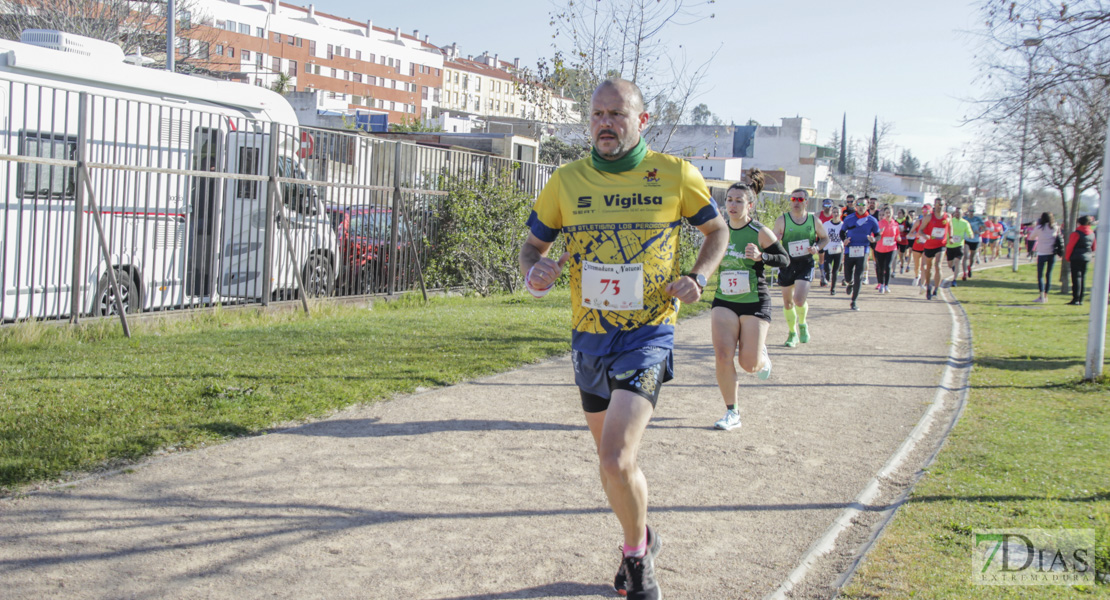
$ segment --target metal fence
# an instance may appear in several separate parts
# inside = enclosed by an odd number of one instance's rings
[[[314,129],[250,118],[233,107],[135,100],[0,79],[0,177],[6,193],[0,220],[0,322],[120,315],[126,330],[125,314],[235,304],[266,304],[277,299],[393,293],[423,288],[422,267],[438,233],[437,209],[446,198],[445,177],[486,177],[498,169],[512,168],[519,189],[535,195],[547,181],[555,167],[369,137],[358,132]]]

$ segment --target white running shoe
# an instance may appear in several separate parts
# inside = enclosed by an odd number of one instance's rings
[[[926,284],[919,284],[919,295],[925,293],[926,291]]]
[[[715,429],[727,431],[741,426],[741,421],[740,416],[737,411],[732,410],[728,410],[723,417],[714,424]]]
[[[766,347],[763,348],[763,368],[756,372],[757,377],[761,380],[766,380],[770,377],[772,370],[772,363],[767,352]]]

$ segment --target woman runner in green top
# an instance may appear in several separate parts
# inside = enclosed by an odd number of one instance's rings
[[[765,265],[784,267],[789,264],[789,255],[770,229],[753,219],[753,206],[763,186],[763,174],[756,168],[749,172],[750,184],[738,183],[732,185],[727,192],[725,210],[730,232],[729,244],[718,270],[718,287],[712,305],[712,336],[715,354],[716,378],[728,412],[714,424],[717,429],[728,430],[740,426],[740,418],[736,405],[738,390],[736,359],[742,369],[750,373],[756,372],[761,380],[770,377],[772,365],[766,350],[765,342],[771,316],[771,300],[764,275]]]

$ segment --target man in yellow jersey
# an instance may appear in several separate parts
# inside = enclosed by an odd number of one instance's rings
[[[682,159],[650,151],[640,136],[649,119],[640,90],[631,82],[613,78],[600,84],[592,96],[590,122],[593,150],[590,156],[559,168],[541,192],[528,222],[530,233],[519,256],[526,287],[537,298],[547,292],[567,266],[573,307],[572,359],[585,417],[598,451],[602,486],[624,532],[623,558],[614,583],[616,591],[636,600],[657,599],[660,595],[653,562],[661,547],[659,535],[647,526],[647,484],[637,462],[638,447],[656,405],[661,385],[673,377],[673,336],[679,302],[696,302],[724,254],[729,232],[698,170]],[[679,236],[683,217],[706,236],[690,273],[678,272]],[[567,250],[557,261],[546,255],[560,233],[564,233]]]

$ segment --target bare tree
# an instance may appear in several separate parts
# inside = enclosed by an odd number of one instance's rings
[[[43,29],[56,30],[115,43],[127,53],[140,52],[145,56],[155,60],[154,66],[165,66],[166,4],[162,2],[119,0],[18,0],[5,3],[4,15],[0,15],[0,38],[19,40],[24,29]],[[196,12],[196,5],[188,0],[178,0],[176,26],[179,37],[184,42],[178,45],[178,71],[208,71],[208,47],[214,39],[214,31],[205,26],[206,17]]]
[[[680,45],[677,53],[666,37],[672,28],[688,26],[715,16],[706,10],[716,0],[612,0],[608,2],[581,2],[567,0],[551,14],[554,53],[552,58],[541,60],[534,71],[521,71],[520,91],[527,98],[543,88],[559,89],[577,101],[582,115],[588,115],[589,96],[600,82],[611,77],[621,77],[636,83],[644,93],[645,106],[652,110],[657,106],[678,116],[657,115],[653,121],[668,125],[645,133],[645,137],[663,141],[659,151],[664,151],[674,128],[691,107],[705,78],[708,67],[716,52],[700,63],[688,57],[684,48]]]
[[[1110,3],[1103,0],[1075,0],[1068,2],[1053,0],[983,0],[980,9],[986,25],[985,37],[988,48],[1005,51],[1019,47],[1025,39],[1037,38],[1044,45],[1043,52],[1055,67],[1038,81],[1039,90],[1048,90],[1066,82],[1090,79],[1106,79],[1110,69],[1110,55],[1104,51],[1110,41]],[[997,69],[1000,65],[995,56],[987,55],[987,61]]]

